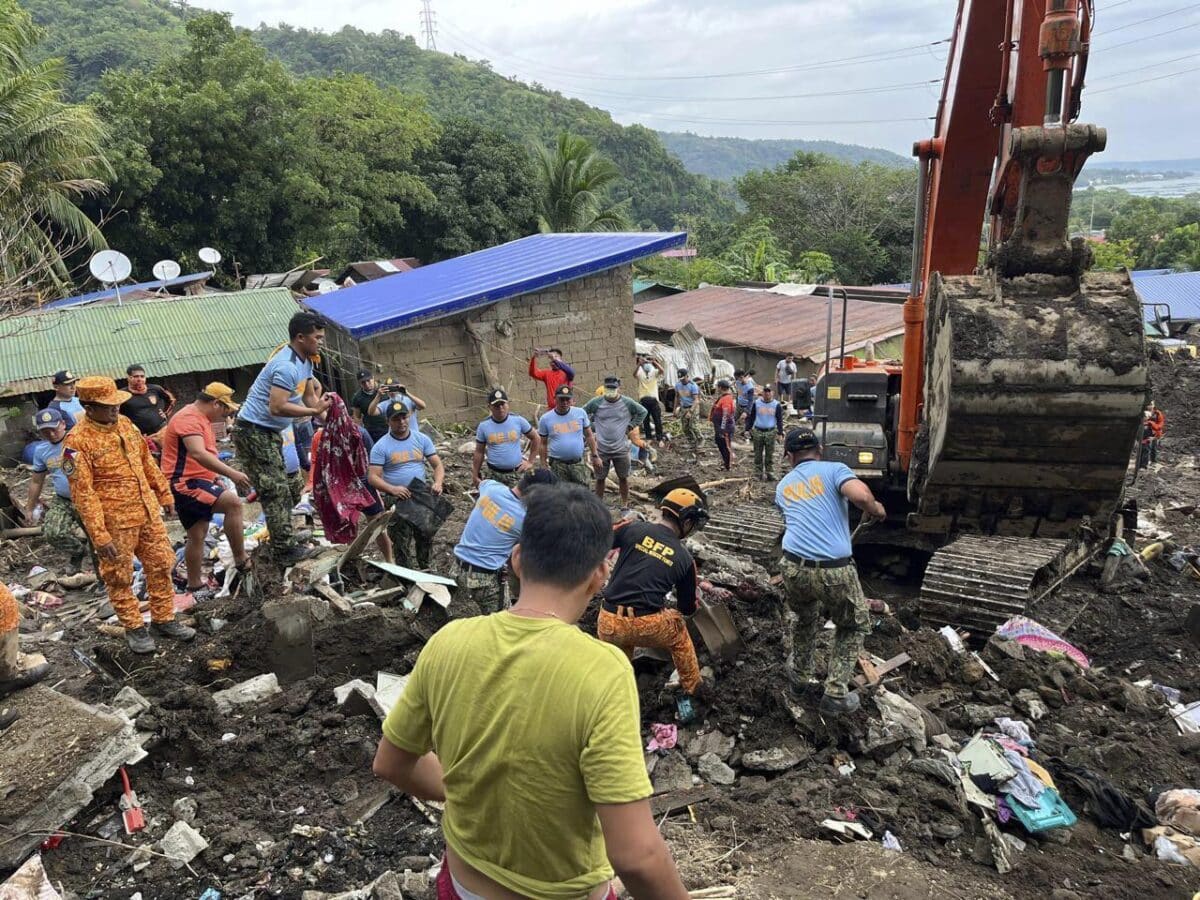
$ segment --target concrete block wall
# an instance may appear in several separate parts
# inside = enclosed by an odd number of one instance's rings
[[[484,398],[489,387],[476,349],[463,324],[468,318],[485,343],[489,359],[511,399],[513,411],[529,418],[546,407],[543,385],[527,376],[528,359],[535,347],[561,347],[565,360],[575,368],[580,405],[588,399],[607,373],[616,373],[628,381],[634,366],[633,307],[630,266],[623,266],[547,289],[499,302],[481,310],[362,341],[360,355],[374,365],[381,378],[391,375],[400,379],[429,406],[428,418],[435,422],[476,423],[487,414]]]

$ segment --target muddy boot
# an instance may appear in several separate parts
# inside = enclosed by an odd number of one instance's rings
[[[139,654],[149,654],[155,652],[156,646],[154,639],[145,625],[135,629],[126,629],[125,635],[128,645],[133,652]]]
[[[0,732],[4,731],[16,721],[20,718],[20,714],[14,710],[9,708],[0,708]]]
[[[285,567],[294,565],[313,556],[316,552],[316,548],[307,546],[297,545],[285,551],[274,555],[274,561],[278,564]]]
[[[857,692],[851,691],[843,697],[832,696],[826,693],[822,697],[819,707],[820,713],[828,715],[840,715],[855,712],[860,708],[860,698]]]
[[[165,622],[152,622],[149,629],[154,636],[170,638],[184,642],[189,642],[194,639],[196,633],[194,629],[175,619]]]
[[[50,665],[45,662],[18,672],[9,678],[0,679],[0,699],[16,691],[28,687],[45,679],[50,671]]]

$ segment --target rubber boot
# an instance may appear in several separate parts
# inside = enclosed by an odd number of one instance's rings
[[[133,652],[139,654],[151,654],[156,650],[156,644],[146,625],[135,629],[126,629],[125,635],[128,645]]]
[[[21,668],[20,663],[19,641],[17,629],[13,629],[0,635],[0,672],[4,673],[0,678],[0,699],[16,691],[28,687],[45,679],[51,670],[49,664],[44,662],[27,668]]]
[[[860,698],[857,692],[851,691],[843,697],[835,697],[825,693],[820,702],[819,709],[821,713],[828,715],[840,715],[855,712],[860,708]]]
[[[151,634],[157,637],[165,637],[185,642],[189,642],[194,639],[196,633],[194,629],[175,619],[165,622],[151,622],[149,629]]]

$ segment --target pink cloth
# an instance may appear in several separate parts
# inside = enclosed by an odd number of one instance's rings
[[[313,465],[313,501],[323,526],[326,538],[333,543],[348,544],[356,537],[362,512],[376,503],[376,498],[367,488],[366,479],[368,464],[366,451],[357,424],[352,419],[342,398],[331,392],[332,404],[328,410],[319,453]]]
[[[669,750],[675,747],[677,742],[677,726],[673,724],[666,724],[656,723],[651,725],[652,737],[647,746],[647,751]]]
[[[996,629],[996,634],[1041,652],[1056,652],[1064,654],[1075,662],[1082,668],[1089,668],[1089,659],[1084,653],[1052,631],[1039,623],[1024,616],[1016,616],[1011,618]]]

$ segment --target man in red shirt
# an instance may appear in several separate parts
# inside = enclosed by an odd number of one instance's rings
[[[736,424],[736,408],[731,385],[727,380],[721,379],[716,384],[718,395],[710,411],[710,420],[714,427],[715,442],[723,460],[722,469],[729,471],[733,462],[732,441]]]
[[[555,403],[555,393],[560,385],[574,383],[575,373],[572,367],[565,363],[562,357],[562,351],[557,348],[547,349],[535,349],[534,353],[529,362],[529,375],[536,380],[543,381],[546,393],[546,407],[553,407]],[[550,368],[542,370],[537,367],[538,356],[544,356],[550,360]]]
[[[202,581],[202,561],[209,524],[216,512],[224,515],[224,530],[238,570],[243,571],[250,565],[244,546],[242,501],[236,492],[228,491],[218,480],[218,476],[224,476],[246,491],[251,488],[249,476],[219,460],[212,423],[223,420],[240,408],[233,400],[233,390],[218,381],[206,386],[195,402],[186,406],[170,419],[162,434],[161,468],[171,488],[180,522],[186,530],[185,557],[188,579],[188,590],[199,603],[213,598],[215,592]]]

